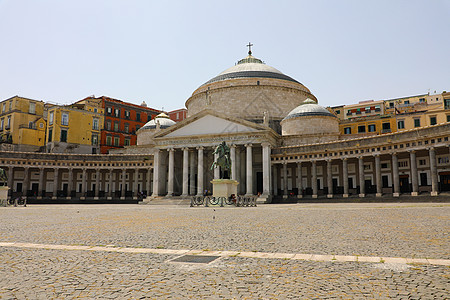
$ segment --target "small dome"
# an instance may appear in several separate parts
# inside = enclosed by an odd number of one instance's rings
[[[283,120],[283,121],[289,119],[305,116],[326,116],[330,117],[337,118],[335,115],[330,112],[325,108],[317,104],[314,100],[310,99],[306,99],[302,104],[291,111]]]
[[[156,129],[157,127],[157,123],[159,123],[161,129],[164,129],[176,124],[176,122],[170,119],[168,115],[164,113],[160,113],[160,114],[156,116],[156,117],[145,124],[141,129]]]

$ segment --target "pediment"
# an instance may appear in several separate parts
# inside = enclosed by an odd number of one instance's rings
[[[248,121],[236,119],[229,117],[220,116],[213,113],[207,113],[203,112],[189,118],[165,130],[160,135],[156,136],[165,138],[176,137],[196,136],[203,135],[215,135],[239,133],[249,132],[249,133],[267,129],[260,125]]]

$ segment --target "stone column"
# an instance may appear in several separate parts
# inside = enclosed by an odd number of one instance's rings
[[[236,171],[237,173],[236,162],[236,145],[232,144],[234,145],[231,145],[230,150],[231,168],[231,178],[232,180],[236,180],[237,176]]]
[[[188,152],[190,153],[190,174],[189,179],[190,177],[189,189],[189,193],[190,195],[194,195],[196,194],[195,191],[195,169],[196,165],[195,164],[195,152],[193,151]]]
[[[358,156],[358,162],[359,180],[360,190],[359,197],[365,197],[365,186],[364,167],[364,159],[361,155],[359,158]]]
[[[431,175],[432,187],[431,196],[437,196],[438,194],[438,177],[436,163],[436,156],[434,147],[429,149],[430,165],[430,171]]]
[[[288,190],[287,173],[287,162],[283,162],[283,198],[288,198]]]
[[[343,186],[344,190],[343,194],[343,198],[348,198],[349,194],[349,189],[348,172],[348,160],[347,158],[343,158],[342,160],[343,166]]]
[[[240,188],[242,183],[241,180],[241,176],[240,171],[242,167],[241,164],[242,160],[241,159],[241,151],[239,147],[240,146],[234,145],[235,149],[235,180],[237,180],[239,184],[237,189],[237,193],[240,194]]]
[[[312,175],[312,183],[311,181],[313,196],[312,194],[312,198],[317,198],[318,196],[317,176],[317,170],[316,161],[312,161],[311,163],[312,163],[311,171]]]
[[[133,199],[138,199],[139,191],[138,187],[139,177],[139,170],[140,169],[136,168],[134,174],[133,189],[132,194],[133,192]]]
[[[123,200],[125,199],[126,195],[126,169],[122,169],[122,178],[121,183],[122,187],[121,191],[121,195],[120,199]]]
[[[327,198],[333,198],[333,194],[332,179],[332,166],[330,158],[328,161],[327,159],[327,185],[328,191]]]
[[[27,193],[29,186],[29,166],[25,166],[24,169],[24,175],[23,188],[23,192],[22,194],[25,199],[27,197]]]
[[[112,199],[113,195],[113,169],[111,169],[113,168],[109,169],[109,184],[108,199]]]
[[[68,169],[68,187],[67,192],[66,199],[71,199],[72,192],[73,188],[73,169],[74,168],[70,167]]]
[[[417,167],[416,154],[414,150],[413,149],[410,153],[411,176],[412,186],[412,191],[411,196],[418,196],[418,192],[419,188],[418,183],[418,172]]]
[[[159,194],[159,181],[160,161],[160,151],[159,149],[155,149],[154,156],[154,160],[153,179],[153,186],[152,197],[157,197]]]
[[[14,167],[11,165],[9,165],[8,168],[8,174],[7,185],[9,189],[8,192],[8,199],[10,200],[12,197],[14,188],[13,185]],[[40,186],[41,188],[41,185]],[[38,198],[39,200],[39,197]]]
[[[166,197],[170,197],[173,196],[174,190],[174,155],[175,149],[171,148],[168,149],[169,154],[169,158],[168,175],[168,191],[166,195]]]
[[[267,197],[269,196],[270,192],[270,167],[271,163],[270,154],[271,151],[269,143],[263,143],[262,146],[262,153],[263,173],[263,195]]]
[[[248,196],[253,195],[253,181],[252,177],[253,173],[252,152],[252,144],[246,144],[247,155],[246,156],[246,170],[247,168],[246,177],[246,187],[247,187],[246,191],[246,195]]]
[[[214,179],[220,179],[220,167],[216,165],[214,168]],[[214,161],[216,162],[219,156],[219,154],[218,153],[214,153]],[[214,146],[213,148],[213,152],[215,150]]]
[[[149,168],[148,167],[147,174],[146,181],[147,179],[146,186],[147,196],[148,196],[152,195],[150,194],[151,190],[151,177],[152,173],[151,175],[152,170],[153,169]]]
[[[182,188],[182,196],[186,197],[188,196],[189,180],[189,149],[187,148],[183,148],[183,161]]]
[[[382,195],[382,184],[381,169],[381,165],[380,156],[381,155],[377,154],[375,156],[375,165],[376,187],[376,197],[381,197]]]
[[[303,189],[302,182],[302,164],[303,163],[299,162],[297,164],[297,180],[298,198],[302,198],[303,195],[302,194]]]
[[[96,180],[95,191],[95,195],[94,199],[98,199],[99,198],[100,182],[100,170],[98,167],[96,170]]]
[[[38,195],[37,199],[42,199],[43,195],[44,187],[44,179],[45,171],[44,167],[40,166],[39,169],[39,182]]]
[[[86,181],[87,177],[87,169],[84,167],[82,170],[82,191],[80,199],[85,199],[86,195],[87,187]]]
[[[203,155],[203,147],[197,147],[198,153],[198,161],[197,180],[197,196],[202,196],[204,191],[204,184],[203,179],[204,181],[204,177],[203,170],[204,172],[203,165],[204,160]]]
[[[399,197],[400,195],[399,177],[398,162],[398,158],[396,153],[393,153],[392,156],[392,161],[393,179],[393,187],[394,185],[393,197]]]
[[[52,199],[57,199],[57,194],[59,183],[59,168],[54,168],[54,178],[53,191],[53,195]]]

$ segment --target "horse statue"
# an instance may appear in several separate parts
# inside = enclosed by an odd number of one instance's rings
[[[220,178],[223,179],[229,179],[231,176],[231,167],[230,150],[229,146],[227,146],[224,140],[222,143],[218,145],[215,149],[214,154],[218,154],[216,161],[214,161],[211,167],[211,169],[213,169],[217,167],[220,167]],[[227,177],[229,178],[224,178]]]
[[[8,177],[6,171],[2,168],[0,168],[0,184],[1,186],[5,186],[7,185]]]

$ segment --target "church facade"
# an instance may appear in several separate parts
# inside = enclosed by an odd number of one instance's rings
[[[269,203],[274,199],[287,198],[338,198],[375,196],[428,195],[435,196],[450,189],[450,122],[398,132],[361,137],[348,137],[339,132],[339,120],[336,115],[319,105],[317,99],[306,86],[253,56],[250,50],[248,57],[198,87],[186,102],[187,118],[177,123],[163,113],[148,122],[137,131],[137,145],[113,150],[108,154],[65,154],[0,152],[1,165],[9,175],[8,186],[30,197],[53,199],[137,199],[142,193],[147,195],[145,203],[158,199],[179,199],[212,193],[212,180],[219,177],[220,169],[212,169],[215,147],[224,141],[229,145],[232,164],[231,177],[239,182],[238,193],[242,195],[258,195],[259,201]]]

